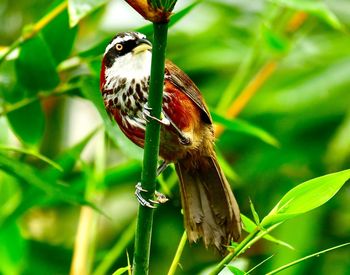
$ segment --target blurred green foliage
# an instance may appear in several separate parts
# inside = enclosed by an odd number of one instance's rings
[[[142,151],[126,139],[104,111],[98,83],[101,56],[107,43],[117,31],[139,30],[150,36],[152,28],[122,1],[69,0],[67,6],[61,1],[52,2],[45,0],[18,1],[2,0],[0,4],[0,55],[16,41],[18,46],[0,64],[0,274],[68,274],[71,266],[76,235],[90,241],[89,256],[85,263],[92,274],[110,273],[127,265],[126,250],[131,256],[133,251],[132,232],[137,206],[133,196],[134,186],[140,177]],[[249,198],[253,201],[256,211],[262,219],[288,191],[301,182],[329,173],[346,169],[350,167],[350,39],[348,32],[350,25],[350,2],[346,0],[311,1],[296,0],[214,1],[179,1],[169,33],[167,56],[189,74],[201,90],[217,122],[228,128],[216,141],[223,168],[231,181],[242,212],[251,218]],[[295,250],[263,240],[251,248],[236,264],[240,269],[248,270],[271,255],[276,254],[252,273],[262,274],[301,257],[350,240],[350,203],[349,186],[345,185],[331,201],[314,211],[290,220],[273,232],[273,236],[293,246]],[[156,211],[151,256],[151,274],[166,274],[183,232],[180,200],[173,171],[169,168],[159,180],[163,189],[165,182],[171,201]],[[348,274],[350,249],[346,247],[307,261],[287,270],[282,274]],[[221,257],[199,244],[186,245],[176,274],[198,274],[219,261]],[[272,61],[278,64],[275,71],[249,101],[236,121],[226,116],[226,111],[263,66]],[[40,19],[52,13],[63,4],[64,9],[27,41],[17,40],[31,33]],[[301,10],[308,15],[299,28],[288,30],[288,22]],[[80,205],[92,206],[89,218]]]

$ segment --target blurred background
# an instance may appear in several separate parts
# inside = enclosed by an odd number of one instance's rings
[[[135,219],[138,205],[134,197],[134,185],[140,179],[142,151],[125,138],[104,112],[99,89],[99,71],[103,50],[117,31],[139,30],[152,38],[152,29],[146,21],[123,1],[111,0],[69,1],[68,14],[66,1],[30,0],[0,0],[0,55],[14,45],[14,49],[0,64],[0,274],[69,274],[72,263],[84,265],[84,274],[112,274],[116,269],[127,265],[127,254],[132,257]],[[350,156],[350,0],[307,1],[292,0],[178,1],[169,32],[167,56],[188,74],[199,87],[214,117],[225,117],[235,125],[225,121],[217,131],[217,148],[222,166],[231,183],[243,214],[250,217],[250,198],[261,218],[265,216],[286,192],[298,184],[314,177],[349,168]],[[259,242],[241,256],[236,265],[246,271],[270,256],[275,255],[252,273],[262,274],[301,257],[350,240],[350,188],[346,184],[334,198],[318,209],[287,222],[272,232],[273,236],[293,246],[295,250],[264,240]],[[166,274],[183,233],[181,206],[176,176],[171,166],[159,179],[160,188],[170,197],[170,201],[156,210],[151,255],[150,274]],[[350,274],[349,248],[345,247],[304,262],[281,274]],[[220,255],[198,244],[186,245],[176,274],[202,274],[221,259]]]

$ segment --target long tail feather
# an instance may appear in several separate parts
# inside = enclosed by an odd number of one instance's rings
[[[179,161],[176,165],[176,170],[179,177],[182,202],[184,213],[185,225],[188,237],[191,242],[196,242],[197,239],[202,237],[206,246],[215,246],[218,250],[222,251],[224,245],[228,245],[231,240],[238,240],[241,233],[241,228],[240,211],[229,184],[219,165],[215,156],[201,158],[196,165],[189,166],[189,162],[185,160]]]

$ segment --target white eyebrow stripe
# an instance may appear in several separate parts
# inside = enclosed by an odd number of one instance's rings
[[[128,40],[134,39],[135,37],[128,33],[122,37],[118,36],[107,46],[105,51],[104,54],[105,55],[111,48],[115,47],[116,44],[127,41]],[[131,34],[136,34],[137,37],[141,39],[145,39],[146,37],[146,36],[140,33],[133,33]]]

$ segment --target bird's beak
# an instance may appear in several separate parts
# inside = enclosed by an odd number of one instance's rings
[[[148,50],[152,49],[152,45],[148,40],[144,39],[140,39],[137,41],[137,45],[132,51],[133,54],[137,54],[145,51]]]

